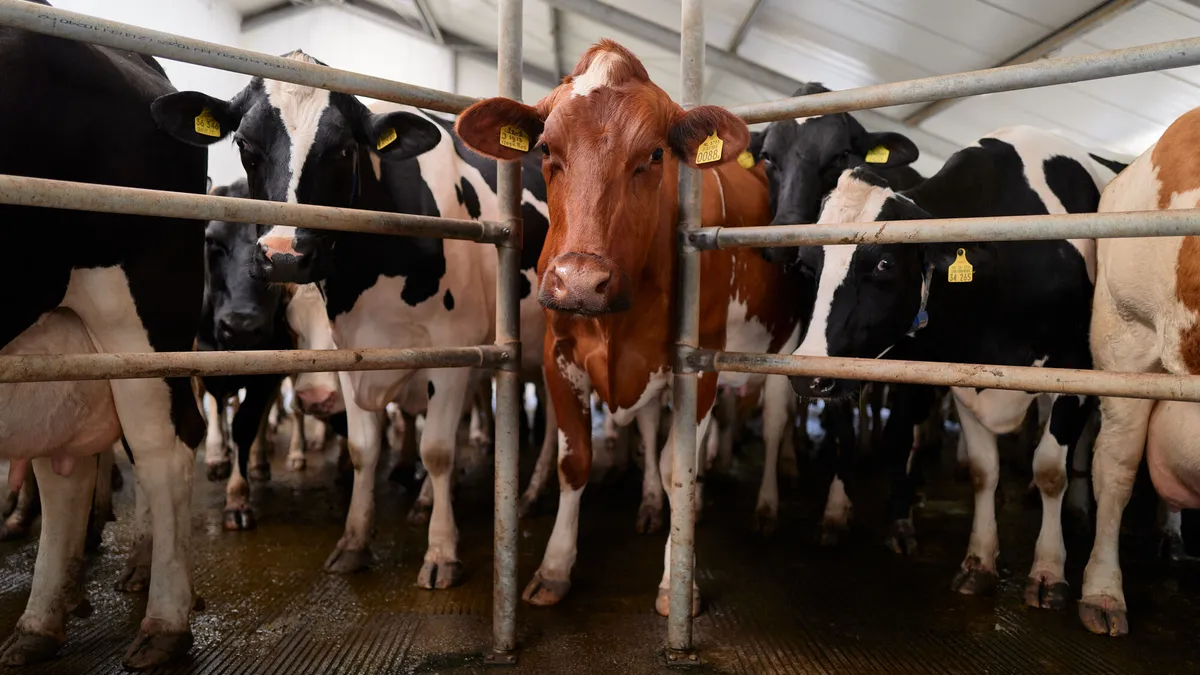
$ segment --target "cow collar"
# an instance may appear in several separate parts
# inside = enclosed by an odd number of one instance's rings
[[[933,268],[933,264],[926,264],[922,279],[921,299],[918,312],[914,318],[909,331],[906,333],[906,337],[914,337],[918,331],[924,328],[928,323],[927,305],[931,284]],[[876,358],[881,358],[889,352],[895,345],[895,343],[882,351]]]

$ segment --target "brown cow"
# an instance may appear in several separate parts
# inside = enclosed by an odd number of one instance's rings
[[[523,597],[535,605],[554,605],[566,595],[575,558],[579,506],[592,458],[589,391],[592,387],[620,424],[628,422],[639,409],[655,406],[670,379],[673,344],[674,288],[679,162],[695,167],[700,146],[714,135],[722,142],[703,175],[703,225],[730,227],[764,225],[771,221],[767,182],[761,168],[745,169],[732,162],[749,144],[748,128],[740,119],[719,107],[701,106],[685,111],[652,81],[635,55],[609,40],[590,47],[569,78],[533,107],[500,97],[481,101],[462,113],[456,131],[469,146],[494,159],[515,160],[531,149],[542,154],[550,217],[549,232],[538,264],[539,296],[548,316],[544,363],[550,397],[560,419],[559,473],[561,489],[557,520],[542,564]],[[779,350],[799,339],[793,309],[777,307],[775,298],[788,296],[782,271],[763,260],[756,251],[709,252],[701,255],[700,344],[706,348],[724,348],[731,306],[742,311],[737,345],[757,351]],[[703,437],[717,391],[718,377],[704,373],[699,379],[698,438]],[[671,485],[672,441],[668,440],[660,461],[664,487]],[[664,570],[655,606],[667,615],[668,570]]]

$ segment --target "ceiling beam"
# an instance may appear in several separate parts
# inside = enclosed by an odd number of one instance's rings
[[[1107,0],[1096,7],[1055,30],[1048,35],[1003,61],[996,64],[992,67],[1001,67],[1031,62],[1051,55],[1060,50],[1072,41],[1082,37],[1089,32],[1142,4],[1146,0]],[[915,127],[935,115],[948,109],[963,99],[945,99],[925,104],[904,118],[904,124]]]
[[[302,13],[312,8],[312,6],[296,4],[285,0],[278,3],[241,16],[240,32],[246,32],[282,20],[290,16]]]
[[[440,45],[445,44],[444,36],[428,4],[428,0],[414,0],[414,3],[429,35],[434,42]]]
[[[729,43],[728,50],[731,54],[737,54],[738,50],[743,42],[749,29],[755,20],[757,14],[763,4],[763,0],[754,0],[751,6],[744,16],[742,21],[732,36]]]
[[[549,7],[551,28],[552,45],[554,60],[554,68],[560,80],[567,75],[566,66],[564,62],[561,33],[562,31],[562,17],[560,9]]]

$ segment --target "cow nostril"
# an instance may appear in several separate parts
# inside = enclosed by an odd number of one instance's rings
[[[835,380],[827,378],[817,377],[812,379],[810,385],[810,389],[814,394],[823,395],[830,393],[834,388]]]
[[[595,288],[595,292],[602,295],[606,292],[610,284],[611,279],[611,275],[610,275],[604,279],[597,284]]]

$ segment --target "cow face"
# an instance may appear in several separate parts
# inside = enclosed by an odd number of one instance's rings
[[[372,113],[355,97],[299,85],[255,78],[243,91],[227,102],[196,92],[180,92],[161,97],[152,104],[152,114],[160,127],[182,141],[204,146],[232,134],[247,175],[250,198],[275,201],[341,207],[353,206],[369,153],[388,153],[402,159],[425,153],[441,141],[441,132],[431,121],[414,112],[399,111],[381,115]],[[262,225],[252,272],[276,282],[310,282],[326,275],[332,235],[303,228]],[[324,65],[299,50],[285,57],[310,64]]]
[[[796,270],[816,284],[816,299],[806,334],[795,355],[878,358],[918,326],[918,316],[938,274],[944,280],[948,266],[955,260],[958,244],[880,244],[801,247],[796,262]],[[932,217],[906,198],[895,194],[878,176],[863,167],[844,173],[823,205],[819,224],[926,219]],[[834,398],[851,395],[859,383],[824,377],[792,377],[792,386],[799,395]]]
[[[646,70],[631,52],[610,41],[601,41],[587,52],[571,76],[533,108],[505,99],[489,99],[476,104],[461,114],[455,130],[471,148],[496,159],[518,159],[527,150],[541,154],[550,216],[549,230],[538,264],[540,302],[549,309],[592,317],[628,309],[634,292],[651,268],[647,264],[651,258],[673,255],[679,161],[695,167],[699,146],[715,133],[723,145],[706,169],[736,158],[748,145],[749,133],[743,122],[723,109],[704,105],[685,111],[649,80]],[[512,143],[514,135],[528,141]]]
[[[773,122],[763,131],[755,134],[750,149],[757,160],[763,161],[770,181],[772,224],[807,224],[817,221],[822,199],[835,187],[842,171],[865,165],[881,172],[907,166],[918,158],[920,152],[906,136],[890,132],[876,133],[868,132],[849,114],[839,113]],[[764,256],[773,262],[792,263],[798,251],[793,247],[764,249]],[[826,88],[817,83],[807,83],[794,96],[828,92]]]
[[[274,336],[275,316],[281,297],[279,288],[251,276],[248,272],[256,253],[257,245],[255,228],[251,225],[212,220],[205,230],[205,300],[212,313],[212,330],[218,348],[223,350],[259,348],[270,342]],[[218,187],[212,193],[218,196],[247,197],[246,181],[239,181],[228,187]]]

